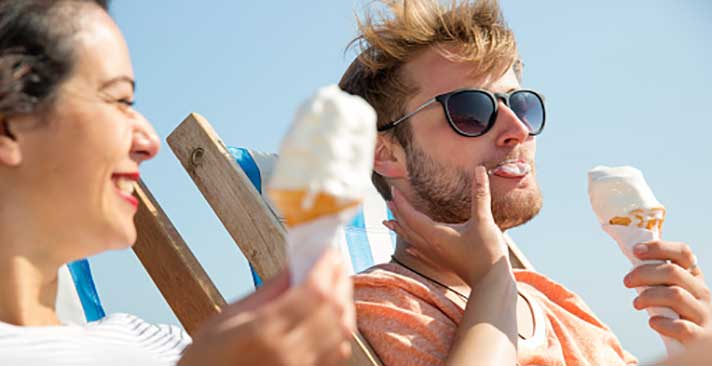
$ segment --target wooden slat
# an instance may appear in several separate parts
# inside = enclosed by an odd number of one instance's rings
[[[230,234],[259,275],[264,279],[272,277],[286,266],[286,232],[282,224],[274,215],[243,171],[234,160],[210,124],[200,115],[192,113],[166,138],[169,145]],[[357,332],[352,335],[352,356],[348,363],[352,366],[378,366],[382,365],[375,353],[361,335]]]
[[[204,320],[219,313],[221,309],[226,303],[219,291],[215,286],[143,182],[141,180],[136,187],[135,196],[139,199],[140,203],[135,219],[138,236],[137,241],[133,248],[135,253],[185,329],[191,335]]]
[[[508,249],[510,261],[512,267],[518,269],[524,269],[534,271],[534,267],[524,254],[518,247],[513,240],[509,236],[505,234],[505,239],[508,245]]]
[[[351,346],[352,344],[352,355],[348,363],[349,366],[381,366],[383,365],[379,358],[367,341],[359,332],[354,332],[352,335]]]
[[[261,278],[267,279],[275,275],[286,266],[286,233],[280,222],[276,219],[266,204],[240,167],[236,163],[211,125],[200,115],[192,113],[166,138],[169,145],[238,246]]]

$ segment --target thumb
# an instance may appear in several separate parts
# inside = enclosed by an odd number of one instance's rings
[[[489,178],[486,170],[484,166],[477,166],[473,172],[472,187],[471,214],[471,220],[473,219],[477,221],[489,220],[493,220],[491,208],[491,199],[489,182]]]

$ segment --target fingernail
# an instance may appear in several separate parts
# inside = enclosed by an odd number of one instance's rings
[[[624,277],[624,283],[625,285],[629,285],[631,281],[631,275],[630,273],[628,274]]]
[[[648,249],[647,245],[643,244],[637,244],[634,248],[634,253],[637,254],[645,254],[648,250]]]

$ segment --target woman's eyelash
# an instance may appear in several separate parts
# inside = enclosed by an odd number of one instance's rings
[[[117,102],[129,107],[133,107],[135,103],[135,101],[134,100],[124,99],[119,99]]]

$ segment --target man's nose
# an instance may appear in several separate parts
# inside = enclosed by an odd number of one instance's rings
[[[496,139],[497,146],[508,147],[523,143],[529,136],[529,129],[503,101],[499,100],[497,119],[494,125],[497,141]]]

